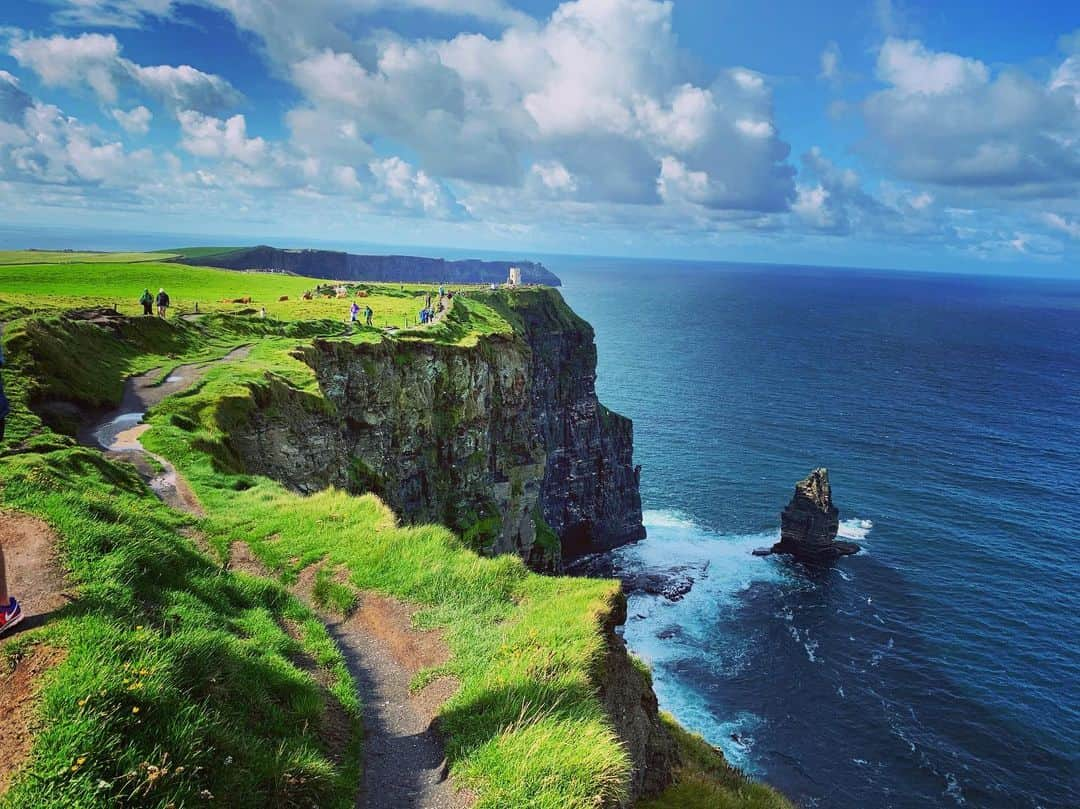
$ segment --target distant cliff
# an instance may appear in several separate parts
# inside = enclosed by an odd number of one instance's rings
[[[310,277],[354,281],[438,283],[451,284],[502,283],[507,280],[509,267],[520,267],[523,283],[561,286],[561,280],[540,263],[528,261],[487,261],[471,259],[449,261],[445,259],[396,255],[362,255],[336,251],[304,249],[283,249],[262,245],[254,247],[234,249],[208,255],[180,256],[174,260],[188,264],[242,270],[276,270]]]
[[[489,553],[517,553],[535,569],[560,570],[563,557],[614,547],[644,536],[637,470],[632,461],[632,422],[600,405],[595,393],[596,353],[591,326],[574,314],[554,289],[475,293],[513,324],[513,332],[485,335],[473,347],[400,340],[369,344],[317,340],[298,357],[314,370],[323,400],[272,381],[259,392],[245,424],[234,426],[229,437],[230,447],[248,471],[267,474],[300,491],[317,491],[331,484],[356,492],[374,491],[409,521],[442,523],[458,531],[476,549]]]

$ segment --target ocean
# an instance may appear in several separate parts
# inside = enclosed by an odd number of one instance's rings
[[[661,706],[725,751],[731,761],[808,807],[1080,807],[1080,282],[827,269],[545,257],[545,262],[564,279],[566,300],[596,328],[600,400],[633,419],[648,539],[614,553],[621,571],[674,571],[695,581],[681,602],[640,593],[631,594],[625,636],[632,650],[651,664]],[[756,558],[750,551],[779,537],[779,514],[798,480],[816,466],[828,466],[844,534],[865,549],[818,574],[778,557]]]

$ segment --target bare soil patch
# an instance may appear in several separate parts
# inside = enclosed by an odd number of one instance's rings
[[[0,795],[6,790],[12,779],[24,762],[31,748],[34,736],[34,720],[42,675],[61,663],[67,655],[65,650],[44,646],[37,646],[15,663],[14,667],[5,671],[0,682],[0,738],[3,742],[0,746]]]
[[[0,637],[0,645],[12,636],[41,625],[57,610],[73,599],[56,557],[57,535],[45,522],[25,514],[0,510],[0,545],[4,552],[9,593],[19,600],[24,616],[22,622]]]

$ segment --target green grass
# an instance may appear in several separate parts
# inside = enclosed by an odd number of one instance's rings
[[[451,531],[436,525],[406,526],[373,494],[359,497],[331,489],[306,497],[239,468],[227,447],[227,433],[282,385],[298,390],[311,407],[331,408],[298,352],[313,336],[338,334],[338,324],[326,319],[268,320],[218,313],[194,322],[135,319],[116,333],[56,316],[56,309],[87,302],[79,290],[112,291],[138,278],[132,265],[86,265],[77,278],[53,267],[37,277],[27,268],[0,268],[0,312],[14,318],[5,342],[12,368],[5,378],[15,407],[10,430],[16,453],[0,457],[0,484],[5,505],[37,514],[54,525],[81,597],[53,623],[29,636],[70,650],[43,692],[42,725],[30,761],[3,806],[199,805],[202,789],[239,805],[346,805],[357,778],[356,764],[335,766],[319,743],[318,726],[328,698],[355,717],[356,696],[338,651],[320,623],[275,582],[223,572],[178,532],[188,520],[160,505],[128,468],[111,463],[44,425],[28,405],[59,396],[96,406],[116,401],[125,375],[223,354],[233,345],[254,344],[246,361],[217,366],[193,390],[166,400],[150,413],[145,445],[178,466],[208,511],[198,526],[219,553],[241,540],[286,583],[308,565],[319,563],[314,590],[319,603],[347,612],[361,590],[377,590],[420,606],[418,626],[442,629],[452,656],[446,664],[417,676],[415,688],[442,674],[457,677],[461,690],[440,709],[447,756],[457,783],[474,791],[478,808],[583,809],[622,801],[631,765],[597,699],[597,679],[605,649],[599,625],[619,597],[617,582],[534,575],[515,557],[483,558]],[[711,749],[678,737],[688,759],[680,783],[650,806],[787,806],[756,802],[758,793]],[[512,295],[460,297],[445,324],[400,334],[400,341],[431,340],[478,352],[486,335],[509,332],[518,317]],[[176,285],[235,292],[238,273],[160,264],[180,274]],[[328,673],[332,698],[292,662],[301,646]],[[417,305],[409,288],[372,286],[372,296]],[[55,299],[44,303],[26,290],[35,277]],[[268,275],[255,281],[311,284],[311,280]],[[288,621],[304,627],[300,642],[283,629]],[[364,330],[341,340],[383,339]],[[150,780],[150,765],[170,771]]]
[[[96,263],[126,263],[160,261],[166,256],[173,255],[173,251],[164,251],[149,253],[130,252],[124,253],[32,250],[0,251],[0,265]]]
[[[197,247],[189,247],[152,251],[161,254],[167,254],[179,256],[190,259],[223,256],[246,248],[240,247],[228,247],[201,246]]]
[[[276,273],[229,271],[155,260],[139,261],[107,261],[103,256],[100,260],[59,263],[0,263],[0,316],[5,308],[38,311],[93,306],[116,307],[120,313],[135,316],[142,312],[138,299],[147,287],[154,294],[163,287],[171,298],[170,315],[191,314],[198,303],[199,312],[247,312],[250,316],[264,307],[270,319],[287,321],[326,320],[337,322],[341,330],[354,328],[346,325],[352,300],[321,297],[306,301],[302,297],[305,292],[334,282]],[[361,307],[370,306],[374,311],[373,325],[378,328],[390,326],[401,329],[416,325],[425,294],[435,289],[432,285],[410,284],[349,284],[350,288],[368,291],[367,297],[357,299]],[[233,303],[248,297],[249,303]],[[491,312],[486,319],[499,318]],[[161,259],[149,253],[148,258]]]
[[[636,809],[792,809],[792,804],[771,788],[751,781],[724,761],[722,754],[697,735],[687,732],[669,714],[661,716],[676,741],[683,763],[677,775],[676,783],[655,799],[640,801]]]
[[[359,713],[354,684],[339,653],[322,624],[275,582],[227,573],[177,533],[184,520],[156,501],[132,472],[82,448],[21,453],[0,460],[0,488],[5,506],[42,517],[59,531],[61,555],[80,596],[43,628],[21,636],[11,655],[38,641],[67,649],[67,659],[48,677],[39,706],[40,729],[30,759],[0,803],[3,807],[207,806],[210,794],[232,806],[350,806],[358,773]],[[328,700],[353,717],[354,738],[346,764],[335,765],[318,734]],[[327,692],[291,661],[302,652],[317,661],[331,685]],[[303,627],[300,641],[293,640],[283,627],[287,620]]]

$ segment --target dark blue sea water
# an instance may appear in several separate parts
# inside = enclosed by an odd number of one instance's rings
[[[547,264],[564,278],[566,299],[596,328],[600,360],[598,387],[602,401],[634,419],[649,538],[617,553],[624,569],[690,567],[698,582],[681,603],[642,595],[632,597],[626,636],[632,648],[651,663],[662,706],[726,751],[733,761],[810,807],[1080,807],[1080,284],[1058,281],[551,258]],[[749,551],[778,537],[778,516],[797,480],[817,465],[828,465],[845,533],[866,547],[823,575],[812,575],[778,558],[756,559]]]

